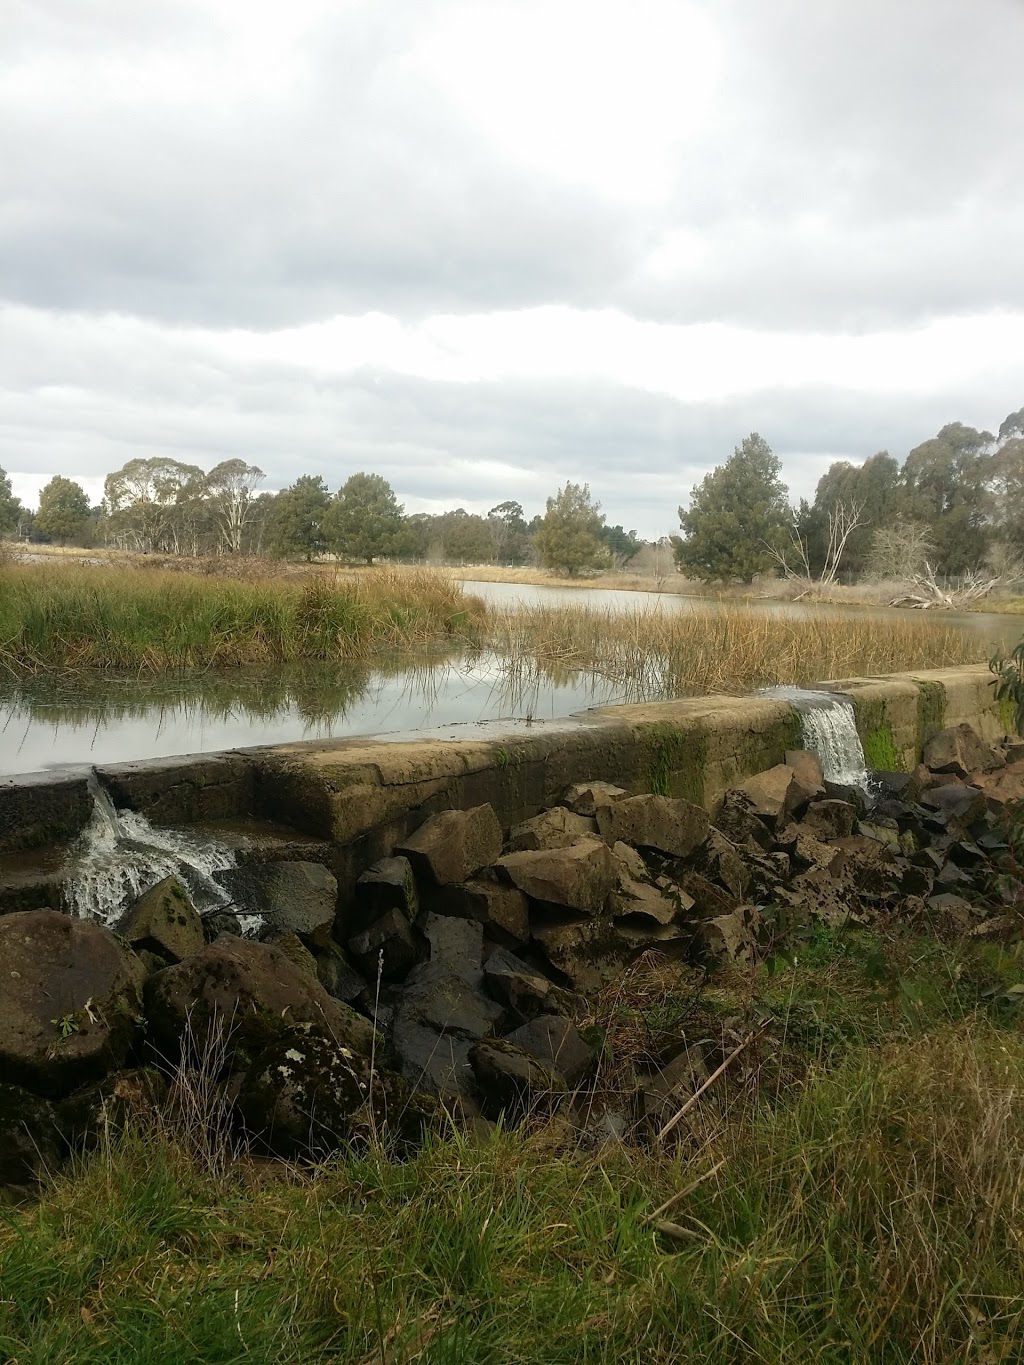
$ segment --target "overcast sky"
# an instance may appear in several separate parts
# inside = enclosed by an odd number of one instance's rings
[[[794,496],[807,495],[833,458],[860,460],[883,447],[900,457],[951,419],[992,430],[1024,401],[1024,0],[321,0],[0,0],[0,462],[27,503],[54,472],[75,477],[98,500],[104,475],[132,456],[165,454],[206,467],[235,454],[262,466],[270,489],[318,472],[333,489],[360,468],[384,473],[409,511],[488,507],[511,496],[533,514],[565,480],[588,481],[612,520],[652,537],[677,529],[675,505],[754,428],[772,443]]]

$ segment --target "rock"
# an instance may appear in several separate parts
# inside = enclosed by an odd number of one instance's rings
[[[63,1095],[120,1067],[139,1035],[142,1022],[141,988],[146,972],[139,960],[107,929],[92,921],[74,918],[49,910],[10,913],[0,918],[0,1071],[5,1081],[51,1097]]]
[[[926,809],[941,829],[948,829],[951,834],[961,835],[967,832],[971,825],[985,815],[987,808],[985,795],[976,788],[957,784],[945,784],[922,793],[919,804]]]
[[[203,925],[186,892],[176,877],[167,877],[149,888],[138,898],[116,926],[116,932],[137,950],[144,949],[175,963],[200,950],[204,943]]]
[[[484,1102],[485,1112],[496,1119],[503,1113],[515,1120],[536,1112],[549,1113],[565,1093],[565,1080],[527,1051],[506,1040],[479,1041],[469,1048],[468,1059]]]
[[[301,971],[313,980],[319,980],[318,976],[316,960],[297,935],[291,931],[270,928],[264,930],[260,936],[260,941],[273,945]]]
[[[756,952],[758,931],[761,923],[759,912],[752,906],[740,906],[731,912],[701,922],[698,927],[700,937],[707,952],[715,959],[737,961],[750,961]]]
[[[848,836],[852,834],[857,820],[857,810],[849,803],[832,799],[813,801],[809,804],[801,822],[806,831],[820,839],[828,839]]]
[[[755,814],[752,800],[744,793],[733,789],[725,793],[715,819],[715,826],[736,847],[770,851],[772,847],[772,835],[766,823]]]
[[[429,962],[432,967],[439,965],[446,971],[461,977],[475,988],[481,987],[483,977],[482,969],[483,953],[483,926],[478,922],[457,917],[427,913],[421,927],[429,946]]]
[[[416,875],[435,885],[444,885],[463,882],[484,867],[493,864],[500,857],[502,843],[501,830],[492,807],[486,804],[465,811],[456,809],[443,811],[429,818],[395,852],[408,858]]]
[[[412,928],[403,911],[393,908],[386,911],[365,930],[348,941],[348,949],[362,974],[372,983],[376,981],[379,970],[383,980],[390,981],[402,979],[415,964],[421,955]]]
[[[564,1012],[569,1003],[567,995],[538,970],[525,963],[504,949],[498,949],[490,955],[484,965],[484,980],[487,990],[504,1007],[507,1014],[515,1023],[524,1023],[540,1014]]]
[[[1004,760],[998,753],[980,739],[970,725],[963,724],[947,728],[934,735],[925,742],[922,753],[923,764],[934,774],[951,774],[965,778],[977,772],[987,773],[1003,766]]]
[[[630,919],[635,916],[642,920],[665,926],[674,923],[681,913],[681,905],[661,890],[647,882],[635,882],[630,877],[621,878],[619,888],[612,893],[610,909],[617,926],[622,919]]]
[[[564,798],[565,805],[576,814],[585,817],[594,817],[599,809],[625,798],[628,794],[625,789],[606,782],[594,782],[575,784],[568,789]]]
[[[587,919],[546,923],[535,922],[533,928],[534,938],[548,961],[579,993],[586,994],[598,990],[619,977],[634,954],[615,931],[615,926],[608,920],[596,917]]]
[[[243,911],[261,915],[268,926],[309,936],[333,925],[337,908],[338,884],[332,873],[320,863],[301,861],[282,861],[267,863],[249,863],[215,873],[216,878]]]
[[[612,847],[612,852],[620,867],[619,875],[624,874],[633,881],[643,881],[650,880],[650,870],[640,853],[629,845],[621,841],[616,841]]]
[[[287,1027],[306,1023],[315,1025],[353,1052],[369,1055],[374,1043],[374,1031],[367,1021],[325,991],[319,982],[300,970],[276,946],[223,935],[194,956],[151,977],[145,984],[146,1014],[153,1043],[164,1057],[173,1060],[185,1049],[201,1057],[210,1049],[223,1049],[226,1059],[234,1056],[237,1066],[246,1065]]]
[[[675,1115],[687,1099],[694,1094],[707,1079],[708,1071],[702,1058],[695,1048],[685,1048],[641,1086],[640,1095],[643,1116],[658,1130]]]
[[[745,862],[731,842],[716,829],[711,829],[706,840],[689,861],[693,869],[719,884],[739,900],[746,895],[750,882],[750,875]]]
[[[597,1054],[583,1039],[568,1018],[555,1015],[543,1015],[521,1026],[508,1035],[504,1041],[522,1049],[560,1076],[569,1089],[575,1089],[594,1072],[597,1064]]]
[[[353,1006],[359,999],[366,996],[369,990],[367,980],[351,966],[340,949],[335,945],[329,945],[315,951],[313,955],[316,966],[317,978],[330,996]]]
[[[703,919],[729,914],[736,908],[739,898],[718,886],[700,873],[690,870],[683,873],[680,879],[680,887],[692,899],[694,916]]]
[[[248,1133],[278,1157],[329,1156],[354,1138],[384,1137],[390,1127],[407,1140],[418,1143],[423,1129],[432,1121],[434,1108],[415,1096],[401,1077],[382,1070],[372,1071],[368,1058],[347,1048],[317,1027],[306,1023],[284,1030],[254,1061],[240,1082],[235,1106]]]
[[[804,787],[812,792],[823,788],[824,776],[819,756],[810,750],[787,750],[784,757],[785,765],[794,771]]]
[[[792,768],[780,764],[746,780],[736,789],[748,798],[750,811],[774,829],[781,828],[817,795],[817,789],[805,786]]]
[[[32,1185],[43,1175],[56,1170],[62,1156],[61,1134],[56,1111],[50,1101],[14,1085],[0,1082],[0,1188]]]
[[[596,822],[560,806],[556,806],[515,826],[510,833],[507,845],[509,851],[552,849],[566,847],[577,842],[581,837],[596,834]]]
[[[361,929],[390,910],[397,910],[413,923],[419,912],[419,901],[412,866],[408,858],[397,856],[381,859],[361,874],[356,883],[354,929]]]
[[[842,870],[845,860],[845,856],[842,851],[806,832],[804,826],[795,826],[793,830],[792,846],[787,850],[794,866],[801,870],[816,867],[829,871],[835,867],[836,873]]]
[[[599,832],[609,845],[620,840],[632,846],[652,848],[673,857],[686,857],[706,840],[710,826],[709,816],[703,808],[685,800],[649,794],[619,800],[598,810],[596,818]]]
[[[169,960],[146,949],[137,949],[135,955],[142,966],[146,975],[151,975],[167,966],[172,965]]]
[[[974,782],[982,791],[987,799],[999,805],[1003,805],[1024,800],[1024,761],[1018,760],[1010,763],[1003,769],[990,775],[983,775],[974,778]]]
[[[895,771],[873,770],[870,775],[870,786],[880,800],[895,799],[911,803],[917,800],[923,788],[921,772],[917,768],[912,773]]]
[[[463,978],[429,963],[419,970],[426,975],[405,992],[396,1013],[392,1042],[404,1078],[416,1088],[439,1096],[445,1104],[468,1116],[477,1111],[476,1089],[468,1057],[470,1045],[482,1038],[492,1036],[502,1015],[501,1006],[478,991]]]
[[[166,1078],[153,1067],[137,1067],[112,1073],[99,1082],[75,1092],[57,1105],[57,1120],[66,1143],[73,1148],[93,1146],[109,1133],[122,1131],[134,1123],[144,1125],[151,1123],[167,1100],[169,1087]]]
[[[225,908],[217,908],[203,914],[200,918],[205,942],[213,942],[221,933],[225,933],[242,938],[242,928],[237,913]]]
[[[517,852],[503,856],[495,864],[501,874],[532,899],[589,913],[598,913],[603,907],[617,880],[615,861],[607,845],[597,838],[588,837],[567,848]]]
[[[483,876],[445,889],[438,901],[438,906],[446,914],[480,922],[492,937],[513,944],[519,944],[528,941],[530,935],[528,902],[523,892],[492,877]]]

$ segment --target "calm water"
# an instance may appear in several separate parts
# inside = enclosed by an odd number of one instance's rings
[[[396,737],[425,732],[456,736],[559,721],[589,707],[663,696],[657,675],[626,696],[616,684],[598,676],[549,669],[512,677],[493,653],[378,659],[372,668],[316,664],[300,668],[252,668],[149,679],[106,677],[68,680],[36,678],[17,684],[0,684],[0,774],[24,773],[61,766],[117,762],[283,742],[365,734]],[[666,594],[470,582],[464,588],[494,605],[582,603],[608,610],[700,611],[720,609],[714,601]],[[978,634],[987,650],[1012,647],[1024,630],[1024,618],[987,614],[941,615],[942,622]],[[796,619],[864,613],[884,624],[888,619],[906,620],[910,614],[890,609],[824,607],[766,601],[749,603],[751,610]]]

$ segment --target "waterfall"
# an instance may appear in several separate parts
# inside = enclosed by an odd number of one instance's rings
[[[231,905],[230,897],[216,881],[214,873],[237,865],[236,851],[208,835],[156,827],[135,811],[117,809],[94,771],[88,782],[94,805],[90,820],[70,850],[65,865],[65,901],[69,913],[113,927],[138,895],[167,876],[176,876],[187,890],[197,911],[202,912]],[[244,929],[250,933],[258,927],[260,916],[240,916]]]
[[[835,783],[867,789],[868,781],[864,751],[856,728],[854,708],[848,700],[833,693],[790,687],[776,687],[762,690],[761,695],[790,702],[799,713],[804,747],[818,756],[826,779]]]

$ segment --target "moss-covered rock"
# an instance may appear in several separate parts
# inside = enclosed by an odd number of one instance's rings
[[[202,948],[204,941],[203,926],[186,890],[174,876],[165,878],[145,891],[125,914],[117,926],[117,932],[137,950],[143,949],[176,964]]]

